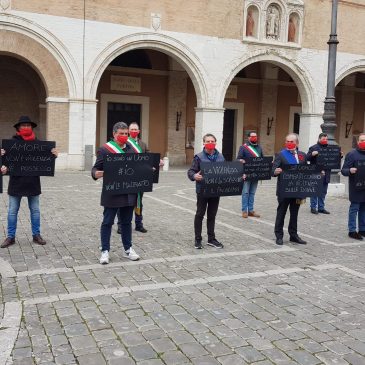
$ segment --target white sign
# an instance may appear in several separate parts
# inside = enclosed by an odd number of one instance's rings
[[[227,90],[225,97],[225,99],[237,99],[238,85],[230,85]]]
[[[111,90],[120,91],[137,92],[141,92],[141,78],[139,77],[119,76],[120,75],[111,75]]]

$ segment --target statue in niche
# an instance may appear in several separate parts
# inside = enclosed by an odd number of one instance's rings
[[[274,6],[270,6],[268,9],[266,24],[266,37],[270,39],[276,39],[276,41],[279,37],[279,12]]]
[[[254,31],[255,23],[252,10],[250,9],[249,8],[246,23],[246,36],[254,36]]]
[[[295,42],[296,33],[296,29],[295,22],[293,17],[290,17],[289,21],[288,34],[288,42]]]

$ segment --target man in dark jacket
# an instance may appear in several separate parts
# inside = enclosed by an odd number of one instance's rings
[[[327,193],[328,187],[329,181],[330,183],[331,170],[325,170],[325,175],[323,181],[323,188],[321,196],[311,197],[310,202],[311,213],[316,214],[320,213],[325,214],[330,214],[330,212],[325,209],[325,198]],[[317,158],[321,150],[328,147],[328,137],[326,133],[320,133],[319,135],[317,144],[310,147],[307,156],[307,160],[312,164],[317,164]]]
[[[362,240],[365,235],[365,190],[356,190],[356,184],[355,177],[358,172],[357,165],[358,161],[365,161],[365,134],[363,133],[358,136],[357,148],[349,152],[346,156],[341,172],[343,176],[349,176],[349,196],[350,204],[348,218],[348,223],[349,237],[359,240]],[[358,219],[358,232],[356,225],[356,219]]]
[[[251,181],[245,181],[242,192],[242,217],[246,218],[250,216],[259,218],[261,216],[254,211],[254,199],[258,184],[258,180]],[[258,143],[258,138],[256,132],[253,131],[248,133],[248,141],[241,146],[240,147],[237,157],[237,161],[238,160],[244,164],[247,158],[252,157],[263,157],[262,147]]]
[[[27,197],[30,213],[33,242],[44,246],[46,242],[42,237],[40,233],[40,218],[39,197],[41,193],[41,185],[39,176],[10,176],[8,188],[9,201],[8,216],[8,222],[7,237],[1,245],[3,249],[15,243],[15,238],[16,234],[18,213],[22,197]],[[16,130],[16,135],[13,136],[13,139],[24,141],[32,141],[36,139],[33,129],[37,127],[36,123],[32,122],[28,116],[21,116],[18,122],[13,126]],[[58,154],[56,149],[52,149],[51,152],[56,158]],[[2,149],[0,154],[4,155],[6,151]],[[7,172],[7,169],[1,171]]]
[[[103,191],[101,195],[101,204],[104,208],[103,217],[103,221],[101,225],[101,252],[100,264],[109,264],[110,241],[112,226],[119,209],[120,215],[122,231],[121,236],[124,249],[124,256],[132,261],[139,260],[139,256],[134,250],[132,246],[132,223],[133,211],[136,204],[137,194],[131,194],[109,195]],[[127,143],[128,137],[128,125],[122,122],[118,122],[113,127],[113,139],[98,149],[97,158],[91,173],[94,180],[102,178],[104,173],[103,163],[105,155],[116,153],[134,153],[132,147]]]
[[[272,176],[278,177],[276,195],[277,195],[278,203],[275,225],[276,244],[283,245],[283,227],[288,206],[290,211],[290,219],[288,229],[290,237],[290,241],[299,244],[306,244],[306,242],[299,237],[297,231],[297,224],[298,214],[301,202],[301,199],[291,198],[282,198],[280,195],[280,191],[279,186],[281,182],[282,165],[299,164],[306,164],[306,154],[297,150],[299,142],[297,134],[290,134],[286,136],[285,144],[285,148],[276,155],[273,163]]]
[[[188,176],[190,180],[196,182],[197,204],[197,208],[194,221],[195,241],[195,249],[202,249],[202,222],[207,210],[207,221],[208,245],[217,248],[223,248],[223,245],[215,237],[215,219],[218,209],[220,197],[215,197],[205,198],[201,193],[201,182],[203,179],[200,166],[201,162],[220,162],[224,161],[224,157],[216,148],[216,139],[214,135],[210,134],[206,134],[203,138],[203,142],[204,146],[203,151],[194,156],[191,167],[188,171]]]

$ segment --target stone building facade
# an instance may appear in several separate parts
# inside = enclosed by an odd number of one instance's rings
[[[83,169],[86,145],[94,151],[111,136],[111,126],[116,120],[135,121],[141,123],[142,137],[152,150],[170,158],[171,164],[186,164],[202,147],[202,136],[208,132],[215,134],[227,159],[234,157],[248,130],[257,130],[266,154],[272,154],[281,148],[285,134],[291,131],[299,132],[302,150],[315,143],[322,122],[323,104],[326,92],[327,44],[330,30],[331,0],[225,0],[217,1],[123,0],[94,1],[18,0],[0,0],[0,139],[7,138],[13,133],[12,126],[19,116],[26,114],[39,123],[38,137],[56,141],[59,151],[58,168]],[[336,139],[346,152],[352,147],[352,137],[365,129],[365,22],[365,5],[363,0],[339,1],[338,26],[339,41],[336,76],[337,124]]]

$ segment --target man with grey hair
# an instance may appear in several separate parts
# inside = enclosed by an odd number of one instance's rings
[[[306,154],[298,150],[299,139],[296,134],[292,133],[287,135],[285,141],[285,148],[280,151],[275,157],[272,170],[272,176],[278,177],[276,194],[278,201],[277,214],[275,224],[275,228],[276,244],[283,245],[283,227],[288,206],[290,211],[290,219],[288,229],[290,237],[290,241],[299,244],[306,244],[306,242],[299,237],[297,231],[297,222],[300,205],[302,201],[301,199],[293,198],[284,198],[280,196],[280,191],[279,186],[281,182],[280,173],[281,175],[283,165],[296,164],[306,164]]]
[[[139,255],[134,250],[132,246],[132,222],[133,212],[137,199],[137,194],[131,194],[109,195],[102,191],[101,198],[101,204],[104,208],[103,217],[103,221],[101,225],[101,252],[100,264],[109,264],[110,239],[112,227],[116,215],[119,209],[122,229],[121,237],[125,252],[124,256],[129,259],[134,261],[139,259]],[[128,136],[128,125],[122,122],[118,122],[113,127],[113,139],[103,145],[97,152],[97,159],[91,173],[94,180],[102,178],[104,173],[103,163],[105,155],[116,153],[135,153],[129,144],[127,144]]]

